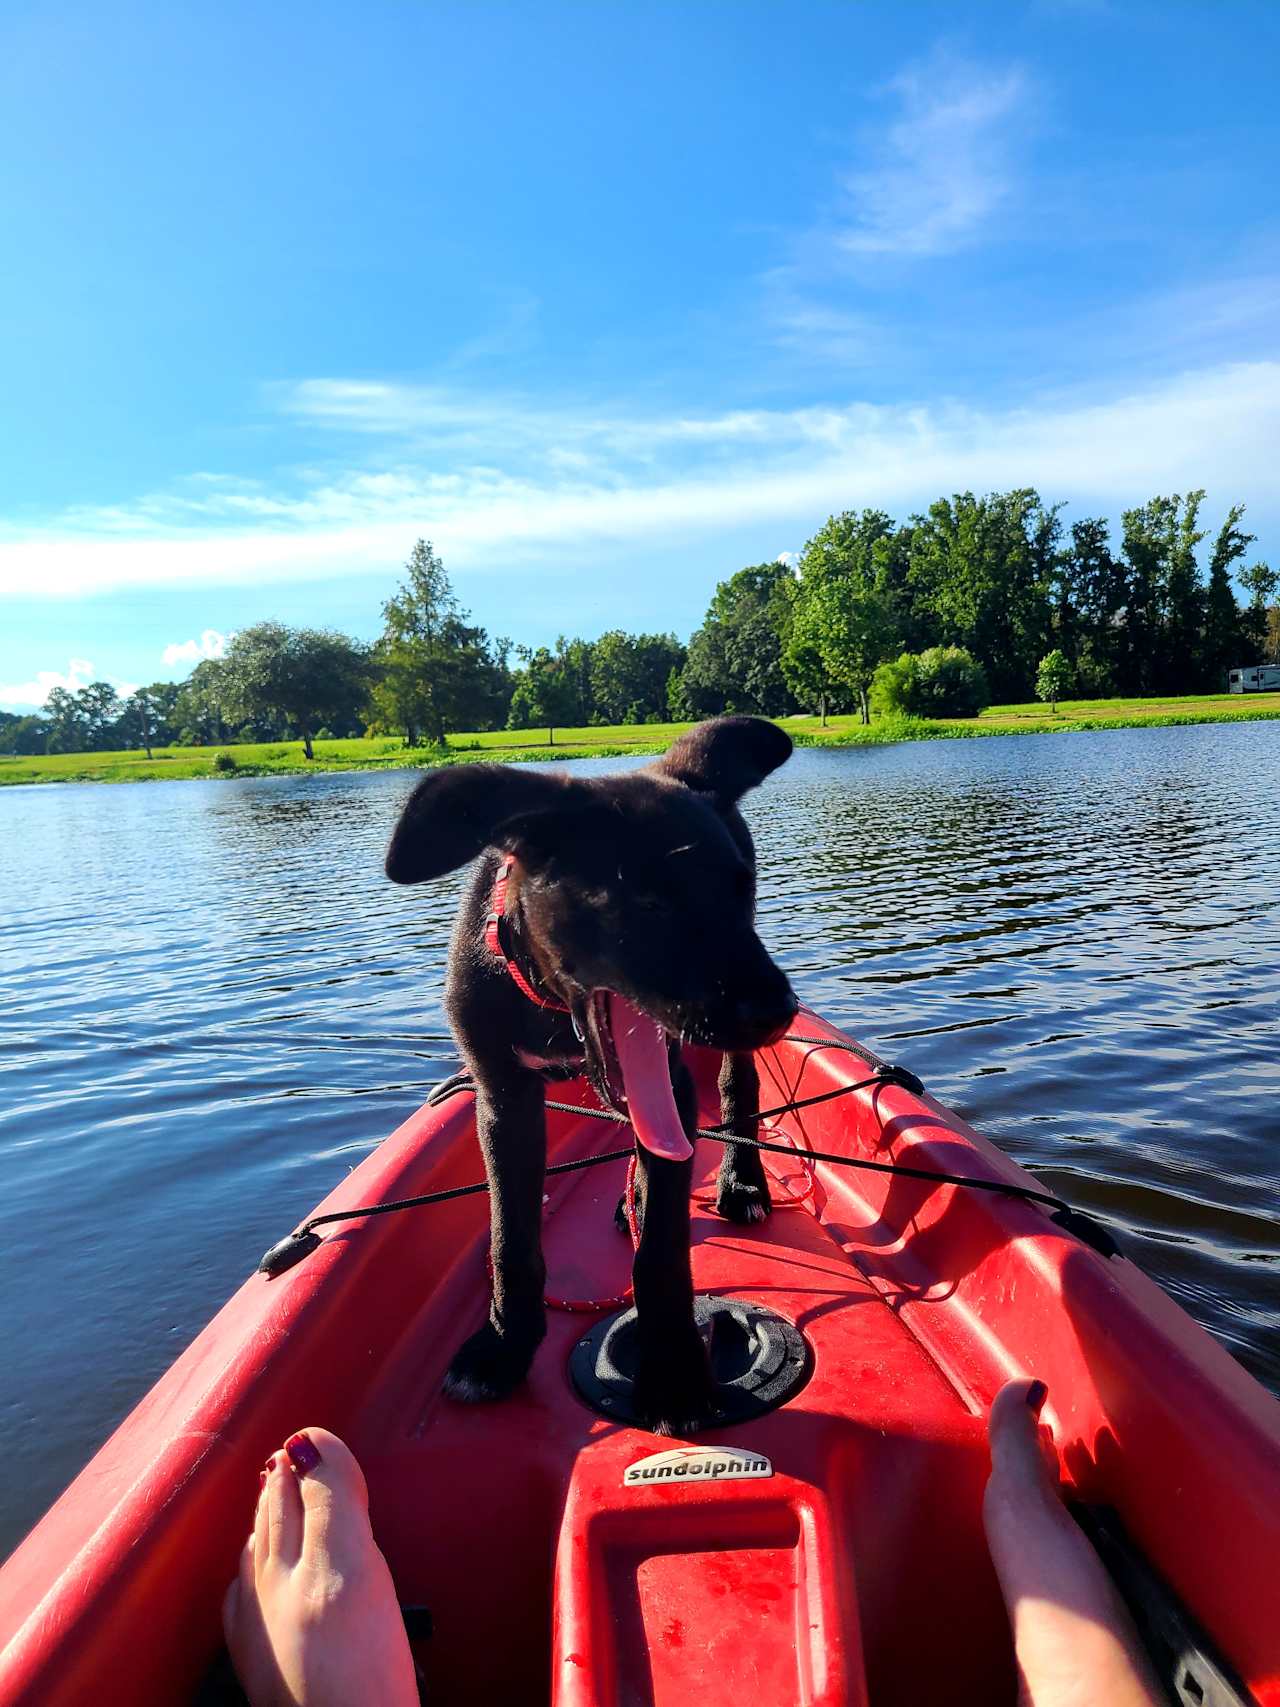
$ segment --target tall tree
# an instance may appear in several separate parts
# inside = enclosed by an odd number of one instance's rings
[[[1244,662],[1255,663],[1263,661],[1267,652],[1269,633],[1268,605],[1280,581],[1280,575],[1264,562],[1258,562],[1243,571],[1239,577],[1241,584],[1250,593],[1250,601],[1242,614],[1241,625],[1244,644],[1251,656]]]
[[[122,710],[120,698],[114,686],[107,681],[95,681],[77,691],[76,698],[83,734],[84,747],[88,750],[108,750],[117,741],[116,726]]]
[[[223,682],[226,674],[224,658],[201,660],[178,690],[171,715],[175,738],[185,745],[211,745],[228,741],[231,733],[223,703]]]
[[[48,725],[47,750],[51,753],[67,753],[83,751],[87,745],[83,713],[76,695],[61,686],[55,686],[48,694],[45,706],[45,715]]]
[[[932,640],[965,648],[983,665],[995,699],[1023,697],[1032,685],[1036,665],[1053,633],[1053,596],[1060,546],[1056,509],[1046,511],[1035,491],[1029,488],[977,498],[970,491],[935,501],[926,515],[913,518],[910,573],[921,612],[933,622]]]
[[[1159,655],[1165,603],[1165,590],[1177,529],[1180,498],[1157,496],[1122,513],[1122,547],[1126,578],[1126,594],[1123,618],[1124,648],[1117,686],[1122,694],[1144,695],[1156,692],[1163,673]]]
[[[1205,494],[1201,488],[1187,494],[1175,519],[1170,540],[1168,565],[1163,588],[1162,624],[1156,675],[1157,690],[1172,693],[1187,693],[1201,686],[1203,633],[1206,611],[1206,597],[1196,553],[1205,532],[1196,525]]]
[[[1244,638],[1239,609],[1232,585],[1232,567],[1245,553],[1255,537],[1240,527],[1245,507],[1240,503],[1231,507],[1212,547],[1205,604],[1205,618],[1198,684],[1203,691],[1225,691],[1229,670],[1241,661]]]
[[[685,649],[673,634],[630,634],[614,629],[601,636],[592,646],[591,665],[592,722],[603,724],[631,724],[662,721],[667,715],[667,683],[672,669],[682,670],[685,660]]]
[[[175,683],[157,682],[137,689],[123,702],[117,726],[120,738],[128,744],[137,744],[144,747],[148,758],[152,758],[152,746],[171,743],[175,735],[173,716],[181,689]]]
[[[800,560],[798,581],[792,596],[782,658],[783,673],[796,696],[825,714],[829,699],[851,698],[858,706],[863,723],[869,721],[869,692],[876,668],[900,646],[891,594],[885,583],[883,552],[877,555],[877,545],[891,535],[894,525],[882,511],[834,514],[806,545]]]
[[[785,588],[794,579],[788,566],[776,561],[745,568],[718,584],[704,621],[691,638],[684,667],[679,676],[679,699],[684,716],[704,717],[733,711],[778,717],[794,709],[794,702],[781,668]]]
[[[386,727],[403,731],[407,745],[416,745],[420,737],[441,746],[449,729],[495,727],[505,720],[510,691],[510,678],[503,647],[491,648],[485,629],[470,624],[469,614],[460,608],[443,564],[429,542],[418,539],[406,567],[406,580],[383,607],[384,631],[374,651],[379,677],[372,696],[379,719]]]
[[[524,667],[516,673],[507,720],[507,728],[520,729],[544,726],[548,729],[548,744],[554,744],[554,727],[576,726],[585,721],[581,700],[580,685],[567,655],[567,642],[560,636],[555,653],[547,648],[517,648]]]
[[[1103,518],[1086,518],[1072,524],[1070,545],[1061,571],[1065,584],[1065,595],[1073,614],[1067,626],[1075,639],[1075,653],[1063,647],[1074,660],[1077,678],[1082,690],[1099,697],[1118,691],[1125,653],[1123,622],[1127,593],[1125,566],[1111,552],[1108,522]]]

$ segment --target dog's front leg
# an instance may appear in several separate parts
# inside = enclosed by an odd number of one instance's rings
[[[658,1434],[688,1435],[709,1419],[711,1386],[705,1348],[694,1322],[689,1209],[692,1161],[671,1162],[637,1146],[641,1235],[633,1266],[633,1284],[637,1317],[638,1355],[634,1386],[635,1405],[640,1416]],[[692,1139],[696,1130],[696,1093],[690,1073],[680,1061],[673,1066],[673,1091],[684,1129]]]
[[[476,1122],[490,1188],[492,1286],[489,1319],[456,1353],[444,1384],[449,1395],[471,1402],[504,1398],[524,1379],[546,1330],[544,1298],[545,1270],[541,1241],[542,1199],[546,1160],[545,1089],[538,1075],[518,1070],[505,1074],[495,1085],[477,1079]]]
[[[723,1153],[717,1181],[717,1211],[726,1218],[742,1225],[762,1221],[770,1213],[771,1203],[761,1153],[750,1145],[728,1143]],[[725,1053],[719,1077],[721,1120],[729,1130],[744,1137],[755,1138],[758,1134],[759,1081],[754,1059],[750,1054]]]

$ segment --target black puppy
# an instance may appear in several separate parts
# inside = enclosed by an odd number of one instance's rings
[[[418,784],[404,808],[387,853],[386,874],[398,883],[418,883],[457,868],[486,850],[459,916],[451,948],[446,997],[451,1024],[476,1087],[477,1127],[491,1189],[492,1299],[489,1320],[455,1355],[445,1386],[456,1397],[475,1401],[505,1396],[524,1378],[545,1331],[541,1211],[546,1154],[544,1080],[586,1071],[607,1103],[628,1113],[637,1134],[640,1241],[632,1271],[639,1328],[636,1408],[658,1431],[687,1433],[707,1418],[709,1388],[705,1353],[693,1322],[689,1240],[690,1143],[696,1123],[694,1087],[678,1050],[683,1041],[725,1051],[720,1080],[722,1115],[743,1136],[754,1136],[759,1084],[749,1052],[780,1037],[797,1009],[788,981],[768,956],[754,930],[755,867],[752,840],[735,803],[792,753],[790,737],[763,718],[727,717],[699,725],[646,769],[591,780],[495,765],[470,764],[431,773]],[[770,1203],[758,1150],[729,1144],[717,1179],[719,1212],[738,1223],[763,1219]]]

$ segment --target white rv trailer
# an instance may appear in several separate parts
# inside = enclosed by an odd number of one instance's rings
[[[1232,669],[1229,673],[1229,692],[1234,693],[1261,691],[1280,692],[1280,665],[1261,665],[1245,668]]]

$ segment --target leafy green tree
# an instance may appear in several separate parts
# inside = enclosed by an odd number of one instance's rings
[[[789,687],[798,699],[819,709],[824,720],[829,702],[844,699],[857,703],[863,723],[869,722],[869,692],[876,669],[894,650],[899,638],[895,625],[893,595],[884,578],[884,555],[876,547],[893,533],[893,522],[881,511],[834,514],[805,546],[800,560],[798,581],[790,595],[781,666]]]
[[[1037,673],[1036,682],[1037,697],[1050,702],[1052,712],[1056,715],[1057,700],[1068,692],[1071,684],[1071,670],[1070,661],[1060,649],[1054,649],[1041,660]]]
[[[785,679],[796,700],[819,714],[822,726],[826,726],[829,712],[840,710],[844,698],[842,685],[827,667],[821,643],[823,624],[815,608],[815,597],[797,589],[789,598],[790,609],[784,635],[781,661]]]
[[[46,719],[34,714],[24,715],[0,711],[0,753],[15,756],[34,756],[46,753],[49,734],[49,725]]]
[[[75,695],[61,686],[51,689],[46,699],[45,714],[48,726],[47,749],[50,753],[64,753],[84,751],[86,743],[82,712]]]
[[[916,592],[917,605],[934,641],[963,647],[984,667],[995,698],[1015,698],[1029,686],[1039,657],[1053,636],[1054,588],[1059,575],[1060,531],[1056,509],[1046,510],[1036,492],[1030,488],[978,498],[968,492],[937,500],[925,515],[912,518],[909,578]]]
[[[693,718],[736,712],[778,717],[796,709],[781,666],[782,634],[786,619],[785,588],[794,578],[786,565],[775,561],[745,568],[718,585],[704,621],[691,638],[684,667],[680,673],[678,698],[667,702],[678,706],[678,715]]]
[[[1252,655],[1248,662],[1260,662],[1265,655],[1268,637],[1268,605],[1280,581],[1280,575],[1264,562],[1258,562],[1243,571],[1238,578],[1250,597],[1250,601],[1243,612],[1241,625],[1245,646]]]
[[[48,725],[48,751],[66,753],[108,749],[112,745],[116,723],[120,713],[120,702],[115,688],[109,682],[97,681],[73,692],[61,687],[52,689],[46,702],[45,714]]]
[[[402,731],[408,746],[417,745],[421,736],[434,745],[443,745],[448,729],[499,727],[505,719],[512,685],[503,646],[491,648],[485,629],[470,624],[468,613],[460,608],[443,564],[429,542],[418,539],[406,567],[406,580],[383,606],[384,631],[375,649],[378,678],[372,694],[378,721],[385,727]]]
[[[1188,492],[1177,515],[1170,540],[1168,566],[1162,590],[1162,622],[1155,680],[1159,692],[1186,693],[1202,684],[1202,641],[1206,612],[1206,596],[1195,551],[1205,534],[1196,524],[1205,495],[1203,490]]]
[[[116,727],[117,737],[124,745],[139,745],[145,748],[148,758],[152,757],[152,745],[167,745],[175,738],[173,718],[180,691],[177,683],[157,682],[137,689],[122,705]]]
[[[1194,532],[1194,514],[1189,523],[1180,495],[1155,497],[1122,513],[1122,549],[1126,575],[1126,598],[1123,618],[1124,648],[1118,686],[1121,693],[1143,695],[1166,690],[1173,677],[1164,657],[1170,633],[1170,589],[1185,586],[1185,569],[1180,572],[1176,564],[1188,531]],[[1177,613],[1172,631],[1181,644],[1184,622],[1182,612]],[[1200,494],[1192,493],[1188,502],[1198,509]]]
[[[170,718],[175,740],[186,745],[214,745],[230,740],[231,732],[223,704],[223,684],[226,673],[224,659],[205,659],[197,663],[187,680],[179,686]]]
[[[673,634],[649,634],[631,635],[617,629],[603,634],[592,646],[590,667],[591,723],[615,724],[663,721],[667,714],[667,684],[672,669],[682,670],[686,651]]]
[[[1071,525],[1071,546],[1063,553],[1058,596],[1067,603],[1072,614],[1066,623],[1059,617],[1058,637],[1069,642],[1061,648],[1073,657],[1080,684],[1094,695],[1103,696],[1118,691],[1125,652],[1123,620],[1127,596],[1126,568],[1111,551],[1108,522],[1103,518],[1085,518]]]
[[[1122,694],[1146,694],[1154,689],[1160,593],[1167,562],[1170,531],[1169,513],[1171,500],[1155,499],[1122,512],[1122,550],[1125,573],[1125,599],[1123,611],[1123,649],[1116,685]]]
[[[219,681],[219,694],[224,713],[234,723],[277,718],[289,734],[302,739],[307,760],[314,758],[312,740],[319,727],[347,722],[368,694],[369,668],[366,650],[345,636],[331,631],[291,628],[278,622],[264,621],[236,633],[227,648]]]
[[[118,722],[118,729],[121,740],[126,746],[137,745],[144,749],[149,760],[153,757],[152,746],[157,739],[153,731],[153,709],[146,690],[140,688],[124,702]]]
[[[1243,531],[1239,525],[1244,513],[1244,505],[1238,504],[1232,506],[1215,540],[1211,555],[1205,603],[1205,616],[1198,685],[1206,691],[1225,691],[1229,670],[1242,660],[1244,637],[1239,608],[1232,585],[1232,567],[1246,552],[1255,537]]]
[[[518,654],[523,660],[523,668],[516,674],[507,721],[507,728],[518,729],[546,726],[548,730],[548,744],[554,745],[554,727],[576,726],[583,721],[580,688],[572,667],[566,659],[566,643],[562,636],[554,653],[545,647],[536,649],[518,648]]]
[[[122,710],[120,698],[114,686],[107,681],[94,681],[76,692],[85,750],[107,751],[117,744],[116,726]]]

